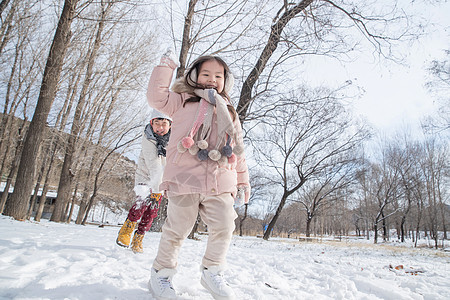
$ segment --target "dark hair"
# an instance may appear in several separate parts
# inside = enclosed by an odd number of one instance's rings
[[[153,120],[157,120],[162,121],[167,120],[169,123],[170,125],[172,123],[171,120],[167,119],[168,118],[156,117],[158,118],[154,118],[149,121],[153,122]]]
[[[184,83],[188,86],[195,89],[200,88],[204,88],[196,82],[199,75],[201,67],[205,62],[214,60],[223,66],[224,70],[224,86],[229,74],[231,74],[230,70],[228,66],[223,59],[217,56],[208,55],[206,56],[202,56],[196,59],[191,65],[187,71],[184,77]],[[226,105],[233,118],[233,122],[236,119],[237,113],[232,105]],[[197,96],[193,96],[185,100],[183,107],[186,103],[193,102],[199,102],[201,98]],[[231,100],[224,87],[224,89],[218,94],[227,99],[231,104]],[[192,78],[194,70],[197,78]]]

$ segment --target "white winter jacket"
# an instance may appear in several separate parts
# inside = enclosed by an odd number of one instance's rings
[[[147,138],[144,131],[142,139],[142,146],[139,158],[135,175],[135,185],[143,184],[147,186],[152,189],[152,192],[160,192],[159,187],[162,180],[163,171],[166,164],[166,157],[158,155],[156,144],[156,140],[152,140]],[[147,126],[151,126],[149,123]]]

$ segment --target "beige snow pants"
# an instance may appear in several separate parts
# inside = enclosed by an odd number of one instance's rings
[[[167,218],[162,229],[162,234],[157,255],[153,263],[153,267],[157,270],[165,268],[174,269],[177,267],[177,262],[179,251],[183,242],[187,237],[191,231],[199,212],[203,222],[207,225],[208,231],[208,238],[206,250],[202,261],[203,267],[207,267],[218,265],[224,265],[226,262],[226,256],[235,226],[234,220],[238,217],[233,207],[234,201],[231,193],[224,193],[216,196],[205,196],[200,194],[172,195],[169,194],[169,198],[167,212]]]

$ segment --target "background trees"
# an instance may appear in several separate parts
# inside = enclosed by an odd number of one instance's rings
[[[255,149],[255,157],[260,168],[266,170],[268,184],[279,191],[281,199],[274,216],[268,226],[263,238],[268,239],[273,228],[287,200],[296,201],[302,204],[307,213],[306,233],[309,237],[310,222],[325,202],[330,201],[337,189],[344,189],[353,179],[354,164],[357,159],[356,150],[368,134],[364,127],[354,127],[335,91],[321,89],[310,91],[300,89],[277,101],[278,109],[267,115],[264,124],[260,124],[258,131],[252,139],[252,145]]]
[[[71,133],[58,138],[53,131],[48,137],[51,146],[34,141],[33,148],[23,147],[36,156],[35,162],[22,160],[25,169],[40,170],[37,182],[33,174],[25,176],[32,184],[36,183],[36,192],[43,186],[44,199],[48,187],[49,175],[55,172],[60,174],[52,182],[52,189],[56,189],[55,180],[61,182],[52,220],[65,221],[69,212],[70,205],[82,193],[81,199],[88,199],[93,190],[95,170],[99,168],[106,155],[105,148],[114,147],[118,140],[136,141],[144,122],[146,105],[140,94],[151,62],[152,49],[141,52],[152,40],[153,36],[142,31],[145,26],[139,26],[137,21],[142,13],[133,2],[113,1],[101,1],[97,3],[86,2],[70,3],[73,12],[70,18],[71,28],[66,28],[62,31],[69,35],[65,47],[67,54],[59,53],[60,74],[54,83],[54,93],[45,115],[36,110],[35,115],[48,126],[57,128],[62,132]],[[50,7],[35,4],[34,9],[15,9],[16,2],[11,2],[7,12],[25,18],[32,13],[34,18],[46,24],[43,28],[50,32],[53,20]],[[118,174],[113,165],[108,165],[101,177],[109,177],[107,181],[103,179],[97,182],[111,187],[114,177],[126,178],[122,174],[128,172],[125,166]],[[5,115],[1,118],[4,123],[13,118],[17,104],[8,100],[4,107]],[[25,218],[30,203],[27,196],[20,196],[21,218]],[[31,187],[20,188],[26,182],[21,180],[15,183],[15,195],[25,188],[25,195],[30,195]],[[115,199],[125,201],[129,193],[110,191]],[[122,152],[133,147],[134,143],[121,143],[125,146],[115,150]],[[25,32],[17,37],[27,40],[35,32]],[[6,56],[4,64],[13,61],[14,56]],[[25,89],[32,91],[35,83],[31,81]],[[62,155],[64,159],[62,165],[54,165]],[[19,202],[13,198],[8,203],[18,206]],[[25,104],[22,113],[27,119],[28,114]],[[14,95],[19,99],[22,92],[18,89]],[[83,219],[85,204],[79,212]],[[18,214],[6,211],[6,213],[19,218]],[[16,175],[12,173],[7,177],[12,180]],[[6,52],[14,40],[5,46]],[[39,56],[33,62],[39,66]],[[41,155],[37,158],[39,146],[41,146]],[[40,129],[39,132],[44,136],[45,131]],[[50,55],[59,54],[52,50]],[[2,146],[7,141],[2,138]],[[5,136],[14,131],[8,130]],[[30,57],[28,51],[24,57]],[[31,208],[35,204],[32,198]]]
[[[33,118],[23,146],[23,150],[17,174],[15,190],[10,201],[6,202],[5,213],[18,219],[25,219],[28,207],[28,199],[30,194],[35,173],[35,165],[39,149],[44,135],[47,118],[57,91],[57,87],[62,67],[65,54],[70,38],[70,28],[78,1],[66,0],[61,14],[50,51],[47,60],[41,85],[39,96]]]
[[[0,57],[3,106],[0,131],[1,180],[16,189],[10,200],[2,197],[1,205],[7,205],[6,214],[22,219],[35,208],[39,220],[43,202],[27,198],[34,186],[35,194],[41,189],[44,197],[50,187],[59,190],[52,221],[70,221],[73,212],[77,212],[76,223],[83,223],[96,200],[127,206],[131,192],[133,168],[121,154],[132,156],[138,145],[137,140],[148,113],[144,92],[150,71],[167,46],[175,47],[181,63],[176,76],[181,76],[192,60],[203,54],[218,54],[228,62],[236,78],[236,85],[232,93],[243,127],[254,189],[250,207],[243,208],[239,229],[245,233],[245,222],[254,222],[246,213],[257,214],[267,227],[263,237],[269,238],[270,234],[303,232],[307,234],[346,232],[351,223],[359,233],[380,230],[387,239],[389,229],[396,228],[401,239],[425,229],[434,238],[446,226],[448,175],[448,158],[447,143],[434,137],[449,130],[442,122],[426,123],[440,129],[421,140],[405,138],[404,144],[386,143],[376,149],[363,145],[370,135],[367,126],[352,113],[351,106],[363,91],[347,78],[328,86],[309,86],[308,77],[318,69],[304,68],[312,57],[329,57],[344,63],[358,56],[371,56],[380,61],[401,61],[402,53],[397,46],[417,38],[423,30],[415,16],[408,14],[400,2],[305,0],[291,2],[255,1],[173,1],[162,3],[135,1],[65,1],[71,8],[70,24],[63,21],[64,5],[48,1],[29,1],[26,6],[20,0],[1,1]],[[448,65],[445,59],[432,62],[430,67],[432,91],[445,90]],[[56,54],[56,71],[48,85],[44,65]],[[61,51],[50,50],[61,34]],[[41,113],[39,103],[43,98],[51,100]],[[33,116],[36,120],[30,124],[31,135],[26,135],[28,121]],[[108,153],[116,148],[117,156]],[[20,207],[16,213],[11,206]],[[113,190],[120,185],[121,192]]]

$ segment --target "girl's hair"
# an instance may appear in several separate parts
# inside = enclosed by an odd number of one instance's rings
[[[223,59],[217,56],[213,56],[207,55],[209,56],[202,56],[196,59],[187,71],[184,77],[184,83],[188,86],[194,89],[201,88],[205,88],[197,83],[197,79],[200,72],[201,67],[203,63],[209,61],[214,60],[223,66],[224,70],[224,86],[223,90],[218,94],[227,99],[231,104],[231,100],[225,89],[226,83],[228,79],[231,74],[230,70],[228,66]],[[229,111],[233,118],[233,122],[236,119],[237,113],[232,105],[226,105]],[[186,103],[193,102],[199,102],[201,98],[197,96],[193,96],[185,100],[183,107]]]

